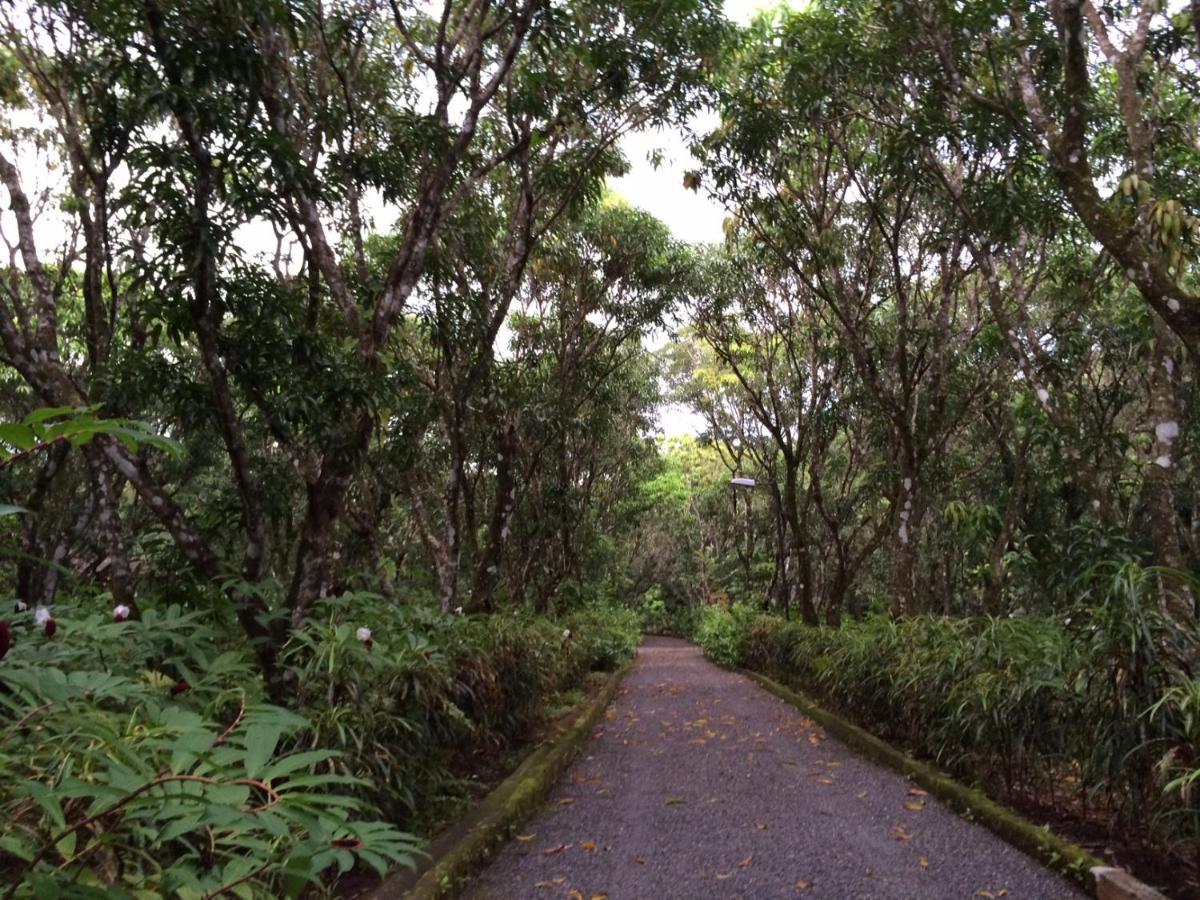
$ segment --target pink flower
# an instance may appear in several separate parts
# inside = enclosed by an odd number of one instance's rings
[[[369,627],[361,626],[356,631],[356,639],[362,642],[368,651],[373,647],[372,631]]]
[[[191,689],[190,684],[185,680],[181,679],[174,684],[171,689],[171,694],[176,696],[188,693]]]
[[[113,617],[113,621],[119,623],[127,620],[130,616],[131,612],[130,607],[124,604],[119,604],[113,608],[112,613]]]

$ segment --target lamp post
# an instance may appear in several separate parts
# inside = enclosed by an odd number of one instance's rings
[[[782,504],[778,486],[773,482],[768,482],[761,484],[753,478],[739,476],[730,479],[730,485],[736,489],[749,491],[759,487],[765,487],[770,491],[776,520],[776,539],[777,537],[775,567],[770,588],[768,590],[768,599],[772,596],[779,582],[781,573],[785,576],[783,555],[784,549],[784,526],[782,514]],[[790,618],[790,605],[787,601],[787,590],[785,582],[784,591],[784,607],[785,619]]]

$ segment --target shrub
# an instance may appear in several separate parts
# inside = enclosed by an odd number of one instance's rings
[[[707,658],[724,668],[734,668],[744,665],[746,661],[746,651],[752,627],[759,614],[754,608],[744,604],[734,604],[726,609],[719,605],[710,605],[702,608],[695,638]]]
[[[639,639],[636,618],[630,611],[589,606],[558,621],[531,615],[446,616],[423,605],[400,605],[376,594],[354,593],[323,601],[285,649],[285,660],[294,672],[295,705],[311,723],[297,738],[304,747],[335,746],[343,752],[330,766],[340,774],[361,779],[357,792],[362,799],[381,809],[389,819],[417,831],[426,831],[467,798],[467,788],[456,773],[455,756],[501,749],[541,716],[550,697],[575,686],[592,669],[612,670],[631,654]],[[371,629],[371,646],[358,639],[359,627]]]
[[[746,608],[706,609],[698,638],[708,658],[727,667],[742,665],[782,675],[876,731],[963,774],[1001,788],[1041,796],[1052,805],[1068,791],[1088,804],[1104,806],[1111,821],[1152,831],[1162,845],[1193,844],[1200,835],[1195,786],[1199,781],[1200,691],[1187,666],[1197,658],[1195,630],[1181,629],[1163,618],[1148,591],[1147,571],[1126,563],[1094,572],[1083,596],[1093,603],[1065,618],[1039,617],[952,619],[925,615],[897,621],[881,616],[846,621],[840,628],[814,627],[751,614]]]
[[[0,778],[6,787],[0,803],[5,822],[0,840],[0,871],[19,896],[119,897],[150,894],[189,897],[214,896],[225,890],[291,897],[329,871],[347,871],[359,859],[382,873],[390,864],[411,862],[413,840],[390,825],[360,819],[369,807],[341,792],[354,782],[327,769],[337,754],[325,748],[301,752],[287,749],[287,740],[307,726],[303,717],[260,701],[252,668],[244,653],[220,647],[202,618],[171,608],[134,622],[58,609],[52,638],[25,612],[16,621],[14,645],[0,666],[0,703],[10,724],[0,736]]]

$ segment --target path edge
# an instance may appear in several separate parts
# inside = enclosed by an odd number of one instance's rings
[[[553,787],[581,750],[634,662],[636,655],[616,670],[594,696],[583,699],[571,714],[571,724],[560,737],[533,750],[514,772],[489,793],[453,827],[462,831],[461,837],[436,857],[414,885],[407,888],[401,885],[412,875],[401,872],[389,877],[367,896],[368,900],[437,900],[453,896],[467,878],[476,872],[527,818],[539,809]]]
[[[782,685],[765,675],[745,669],[737,670],[775,696],[795,707],[840,740],[876,762],[900,772],[957,812],[986,827],[1002,839],[1050,868],[1071,878],[1093,893],[1099,900],[1169,900],[1165,896],[1121,869],[1112,868],[1080,847],[1051,832],[1048,827],[1040,827],[988,797],[981,791],[961,784],[933,765],[916,760],[859,726],[824,708],[802,692]]]

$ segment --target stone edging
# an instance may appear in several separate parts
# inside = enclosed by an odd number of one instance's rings
[[[1080,847],[1027,820],[992,800],[981,791],[964,786],[934,766],[915,760],[869,732],[820,706],[804,694],[785,687],[759,673],[743,669],[741,673],[753,680],[769,692],[795,707],[836,737],[872,760],[902,773],[957,812],[967,814],[1006,841],[1050,867],[1071,877],[1094,893],[1098,900],[1168,900],[1164,895],[1135,879],[1123,870],[1109,867]]]
[[[402,872],[388,878],[368,896],[370,900],[433,900],[453,896],[464,880],[476,871],[522,822],[538,809],[558,779],[572,762],[615,695],[620,683],[632,664],[632,659],[616,671],[592,698],[581,701],[572,714],[571,723],[562,735],[534,750],[515,771],[482,800],[453,827],[455,838],[450,846],[436,857],[415,884],[411,884],[411,873]]]

